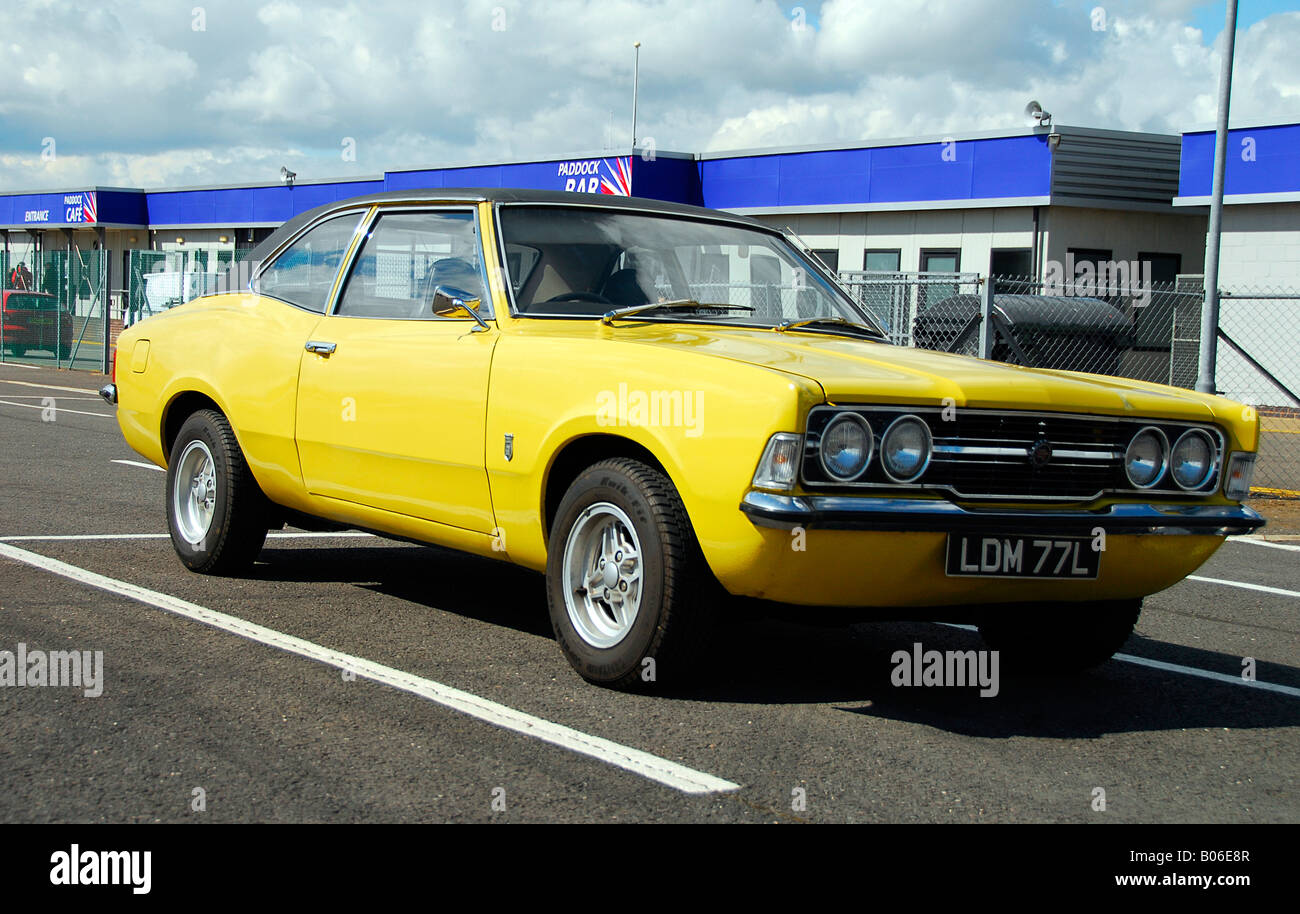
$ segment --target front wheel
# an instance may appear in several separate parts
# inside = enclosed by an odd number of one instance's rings
[[[594,463],[573,482],[559,505],[550,533],[547,573],[548,604],[556,640],[573,668],[589,682],[620,689],[645,689],[690,678],[706,642],[717,588],[700,551],[681,500],[671,482],[659,470],[627,457]]]
[[[1009,668],[1039,673],[1074,673],[1097,666],[1109,659],[1122,647],[1132,633],[1140,614],[1142,599],[1051,604],[1021,608],[1010,606],[991,612],[979,625],[981,636],[989,648],[1000,651]]]
[[[199,573],[222,575],[237,573],[252,565],[264,543],[268,529],[268,504],[247,464],[227,418],[215,410],[199,410],[185,421],[172,447],[167,474],[167,511],[171,540],[181,561],[190,569]]]

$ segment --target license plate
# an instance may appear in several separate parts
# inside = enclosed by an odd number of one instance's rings
[[[1101,552],[1095,549],[1093,539],[1089,537],[1042,537],[1009,535],[965,534],[948,534],[946,574],[953,577],[975,577],[1092,580],[1098,578]]]

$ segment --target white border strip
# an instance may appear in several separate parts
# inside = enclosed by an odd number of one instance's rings
[[[740,785],[641,751],[572,729],[450,687],[352,655],[346,654],[174,597],[91,572],[66,563],[0,543],[0,556],[33,566],[77,582],[126,597],[242,637],[319,662],[416,695],[491,724],[596,759],[691,795],[737,790]]]
[[[85,534],[63,535],[17,535],[0,537],[0,542],[47,542],[72,541],[157,540],[169,540],[169,533],[135,533],[133,534]],[[353,530],[343,531],[309,531],[271,532],[267,534],[268,538],[293,539],[372,538],[376,534]],[[401,544],[399,540],[394,544]]]

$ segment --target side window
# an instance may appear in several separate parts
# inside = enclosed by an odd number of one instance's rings
[[[473,212],[469,211],[447,211],[443,212],[391,213],[381,215],[366,237],[346,284],[336,313],[345,316],[396,319],[437,319],[433,309],[434,290],[440,286],[480,301],[479,313],[490,314],[490,303],[486,295]]]
[[[354,212],[327,220],[308,232],[283,251],[259,277],[256,288],[259,293],[281,299],[309,310],[324,313],[328,304],[329,296],[349,245],[362,215]]]

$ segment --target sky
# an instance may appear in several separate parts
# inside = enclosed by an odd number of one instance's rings
[[[282,165],[300,180],[381,174],[392,169],[628,151],[631,139],[633,41],[641,40],[638,138],[660,149],[692,152],[951,134],[1025,126],[1024,105],[1035,98],[1062,124],[1173,133],[1214,123],[1224,4],[1188,0],[808,0],[452,0],[332,2],[301,0],[94,0],[0,0],[0,191],[98,186],[153,187],[277,180]],[[1233,123],[1300,122],[1300,13],[1281,0],[1241,0],[1234,75]]]

